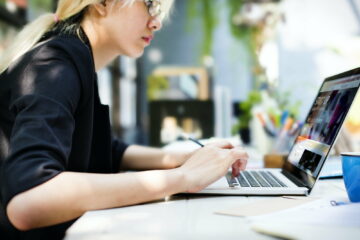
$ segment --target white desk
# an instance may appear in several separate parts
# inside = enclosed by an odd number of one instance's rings
[[[271,237],[257,233],[250,228],[252,222],[246,218],[229,216],[214,214],[214,211],[235,207],[242,203],[264,199],[273,197],[247,197],[225,196],[175,196],[168,200],[128,207],[106,210],[88,212],[83,216],[67,231],[66,240],[119,239],[135,240],[142,239],[153,240],[176,239],[275,239]],[[343,186],[342,178],[338,180],[320,180],[313,190],[311,196],[318,197],[323,197],[328,199],[347,200],[347,196]]]

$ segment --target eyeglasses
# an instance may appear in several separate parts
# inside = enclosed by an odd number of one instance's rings
[[[160,16],[162,12],[161,9],[161,0],[143,0],[148,9],[150,16],[155,17],[156,17]]]

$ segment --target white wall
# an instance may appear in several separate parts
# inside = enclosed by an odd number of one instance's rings
[[[308,110],[323,79],[326,77],[360,66],[360,26],[348,0],[284,0],[282,6],[286,16],[286,23],[281,25],[279,29],[278,45],[279,47],[279,66],[280,88],[284,90],[290,90],[294,99],[302,101],[301,114],[302,116],[306,115]],[[360,0],[354,0],[354,1],[360,11]]]

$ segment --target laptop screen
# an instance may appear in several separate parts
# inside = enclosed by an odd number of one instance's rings
[[[360,69],[356,69],[351,71],[328,78],[324,81],[305,121],[300,133],[296,139],[294,144],[290,152],[286,163],[283,168],[298,179],[303,184],[311,189],[319,175],[321,169],[332,146],[356,95],[360,84]]]

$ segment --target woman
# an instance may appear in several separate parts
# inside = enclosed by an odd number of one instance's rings
[[[77,218],[87,211],[91,210],[125,206],[150,201],[181,192],[196,192],[223,176],[232,165],[234,175],[246,167],[247,155],[243,150],[226,142],[221,142],[208,145],[192,153],[182,154],[167,153],[157,149],[137,146],[129,146],[111,138],[108,111],[107,107],[100,104],[96,80],[96,72],[116,57],[122,55],[137,57],[141,56],[146,46],[150,44],[155,32],[161,28],[161,21],[170,9],[172,0],[60,0],[55,14],[49,14],[42,16],[26,27],[0,60],[0,182],[1,186],[0,227],[2,240],[4,235],[10,239],[53,239],[62,237],[66,229]],[[118,173],[119,170],[149,170],[129,173]]]

